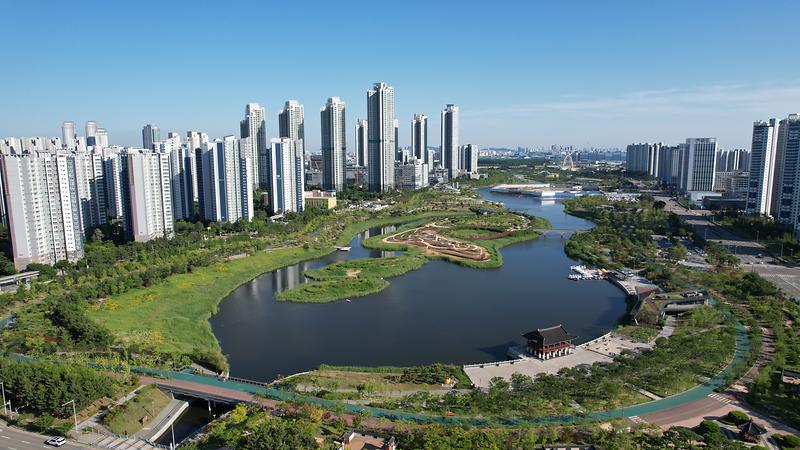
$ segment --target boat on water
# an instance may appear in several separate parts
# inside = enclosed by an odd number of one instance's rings
[[[346,302],[351,303],[351,298],[350,300],[349,298],[345,300]]]
[[[349,246],[339,246],[341,247],[336,247],[337,250],[340,251],[348,252],[351,251],[351,247]]]

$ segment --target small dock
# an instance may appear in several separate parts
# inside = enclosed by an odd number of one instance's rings
[[[608,278],[608,272],[603,269],[592,269],[582,265],[577,265],[569,267],[575,274],[568,275],[568,279],[575,281],[582,280],[604,280]]]

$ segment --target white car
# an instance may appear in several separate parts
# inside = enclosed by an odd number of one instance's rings
[[[51,437],[44,443],[47,445],[58,447],[60,447],[66,444],[66,439],[63,437]]]

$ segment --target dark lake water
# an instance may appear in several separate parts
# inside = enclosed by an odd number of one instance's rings
[[[472,269],[441,261],[431,261],[418,270],[390,279],[390,286],[378,294],[325,304],[301,304],[275,301],[275,293],[304,281],[303,271],[347,259],[381,256],[381,252],[370,251],[359,246],[364,234],[353,239],[351,252],[338,252],[314,261],[303,263],[263,275],[237,289],[221,302],[218,313],[211,318],[212,329],[229,361],[232,376],[269,382],[278,376],[313,369],[323,363],[339,365],[413,365],[443,362],[460,364],[504,360],[508,346],[523,343],[520,333],[560,323],[580,337],[579,342],[595,338],[613,327],[625,312],[625,296],[621,290],[604,281],[569,281],[569,267],[577,263],[563,252],[564,241],[559,234],[551,234],[534,241],[513,245],[502,250],[503,266],[499,269]],[[508,208],[547,218],[555,229],[590,229],[591,222],[564,214],[561,203],[483,191],[487,199],[504,202]]]

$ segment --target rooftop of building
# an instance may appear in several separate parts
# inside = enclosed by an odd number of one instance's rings
[[[559,324],[554,326],[545,328],[540,328],[523,334],[522,336],[531,341],[535,341],[541,345],[551,345],[563,342],[568,342],[578,338],[578,336],[570,333],[564,328],[562,324]]]

